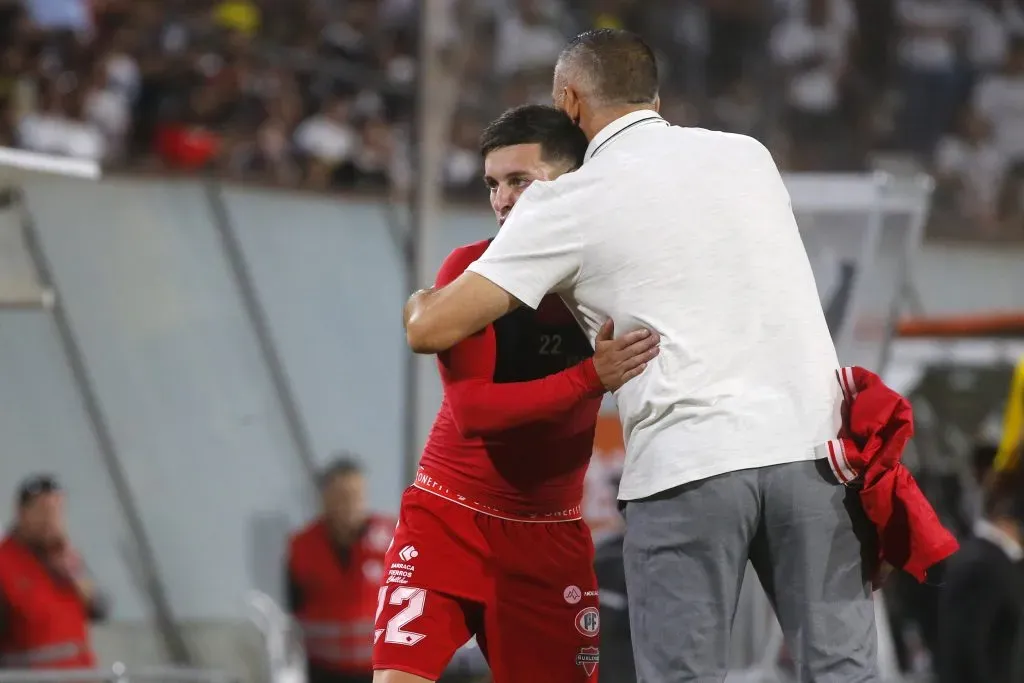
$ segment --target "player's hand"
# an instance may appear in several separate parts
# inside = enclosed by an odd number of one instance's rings
[[[614,338],[614,326],[612,320],[608,320],[601,328],[595,340],[595,353],[593,357],[594,366],[599,378],[607,390],[615,391],[631,379],[642,373],[648,362],[657,356],[659,352],[660,336],[651,330],[643,329],[633,331],[618,338]]]

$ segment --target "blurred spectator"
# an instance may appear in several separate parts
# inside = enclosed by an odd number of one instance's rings
[[[102,160],[107,150],[102,132],[96,124],[84,118],[81,92],[67,89],[58,83],[42,96],[38,111],[29,113],[22,117],[17,126],[17,139],[21,147],[38,152],[97,160]]]
[[[444,168],[444,179],[447,186],[455,191],[463,191],[482,186],[482,161],[480,157],[478,136],[480,128],[473,119],[467,116],[460,116],[456,121]]]
[[[901,141],[918,154],[928,154],[951,121],[961,88],[957,46],[965,27],[965,6],[963,0],[898,0],[896,5],[901,31],[898,46],[898,52],[904,101],[901,127]]]
[[[351,101],[344,97],[336,97],[327,101],[317,113],[303,121],[295,131],[295,145],[305,160],[306,168],[306,180],[312,187],[325,188],[332,182],[335,173],[339,171],[353,159],[357,144],[357,135],[351,124]]]
[[[88,621],[104,619],[108,611],[107,601],[94,585],[79,554],[69,541],[64,510],[64,494],[57,480],[49,475],[38,475],[25,480],[17,491],[16,522],[0,545],[0,668],[32,669],[94,668],[96,661],[91,647],[88,629]]]
[[[126,90],[115,86],[112,82],[110,72],[101,66],[95,70],[84,96],[84,112],[87,121],[97,127],[103,137],[103,145],[105,152],[105,162],[118,159],[123,151],[123,145],[131,123],[131,104]]]
[[[848,63],[848,49],[851,38],[852,24],[843,15],[842,5],[835,0],[806,0],[804,6],[777,25],[771,39],[771,46],[776,62],[786,70],[788,85],[786,96],[786,113],[790,129],[800,131],[802,148],[810,157],[800,165],[809,168],[821,167],[820,156],[829,143],[841,136],[841,86]]]
[[[748,80],[740,79],[735,81],[721,94],[712,101],[710,111],[716,127],[745,135],[756,135],[756,129],[762,118],[762,102],[759,98],[756,86]]]
[[[1008,29],[1012,34],[1017,36],[1024,35],[1024,2],[1021,0],[1005,0],[1003,6]]]
[[[25,4],[30,18],[35,26],[47,31],[65,31],[79,33],[86,33],[92,30],[91,14],[88,0],[27,0]]]
[[[1009,49],[1002,70],[988,75],[981,80],[974,94],[974,107],[991,124],[995,143],[1011,164],[1024,159],[1024,39],[1016,37]]]
[[[983,516],[975,525],[973,535],[963,542],[961,551],[950,560],[946,576],[945,588],[940,598],[938,662],[937,670],[939,683],[1019,683],[1019,679],[1012,679],[1016,646],[1024,624],[1024,547],[1024,467],[1013,471],[991,474],[986,484]]]
[[[372,679],[372,647],[378,591],[385,574],[383,560],[391,542],[395,519],[371,516],[366,509],[365,478],[357,462],[349,457],[341,457],[325,469],[320,478],[322,515],[291,537],[286,567],[288,611],[295,617],[303,631],[309,683],[370,683]]]
[[[1010,33],[1007,25],[1005,8],[1008,4],[1003,0],[973,0],[967,7],[967,32],[966,53],[973,74],[984,74],[998,69],[1004,62],[1009,45]]]
[[[528,71],[540,71],[550,78],[551,68],[566,42],[565,32],[559,27],[558,2],[541,0],[510,0],[508,11],[498,15],[498,27],[496,45],[496,65],[498,74],[506,76]]]
[[[391,126],[383,118],[373,117],[366,121],[362,127],[360,144],[354,158],[355,171],[361,185],[371,188],[380,189],[387,188],[394,173],[392,168],[396,154],[396,143]]]
[[[231,31],[236,31],[250,37],[254,36],[260,28],[261,16],[259,8],[252,2],[248,0],[223,0],[214,7],[214,15],[218,25]]]
[[[705,0],[708,34],[708,50],[706,68],[709,94],[715,95],[732,86],[749,70],[756,55],[762,52],[766,28],[765,13],[770,4],[756,0]]]
[[[935,174],[939,190],[954,198],[958,212],[973,223],[980,231],[991,233],[999,229],[997,205],[1007,166],[1007,155],[993,140],[989,124],[970,108],[965,108],[952,134],[942,139],[935,153]]]
[[[1006,175],[1005,181],[1000,191],[998,209],[998,224],[1001,235],[1019,239],[1024,236],[1024,161],[1013,164]]]

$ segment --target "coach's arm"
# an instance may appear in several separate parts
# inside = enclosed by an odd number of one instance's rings
[[[446,286],[418,291],[409,298],[404,309],[404,321],[408,345],[417,354],[435,354],[449,349],[459,342],[478,332],[499,318],[519,307],[522,303],[508,292],[482,276],[468,270]]]

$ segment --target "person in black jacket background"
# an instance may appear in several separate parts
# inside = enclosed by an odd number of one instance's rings
[[[1011,472],[991,473],[986,484],[982,519],[975,524],[973,534],[963,542],[960,552],[950,559],[945,576],[946,584],[940,598],[936,671],[939,683],[1021,683],[1021,679],[1014,677],[1020,654],[1017,650],[1024,639],[1024,528],[1024,468]]]

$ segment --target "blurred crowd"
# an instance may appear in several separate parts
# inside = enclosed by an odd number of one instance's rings
[[[452,193],[481,193],[476,142],[481,126],[503,108],[527,101],[550,101],[550,68],[567,37],[591,27],[625,27],[641,32],[655,48],[663,68],[663,114],[674,123],[722,128],[757,136],[770,147],[783,167],[795,171],[929,170],[940,180],[933,230],[955,237],[1024,238],[1024,0],[468,0],[445,0],[444,40],[452,47],[448,66],[458,70],[459,96],[443,176]],[[212,170],[235,179],[320,189],[404,190],[410,187],[420,1],[407,0],[0,0],[0,144],[103,160],[106,167],[140,170]]]

